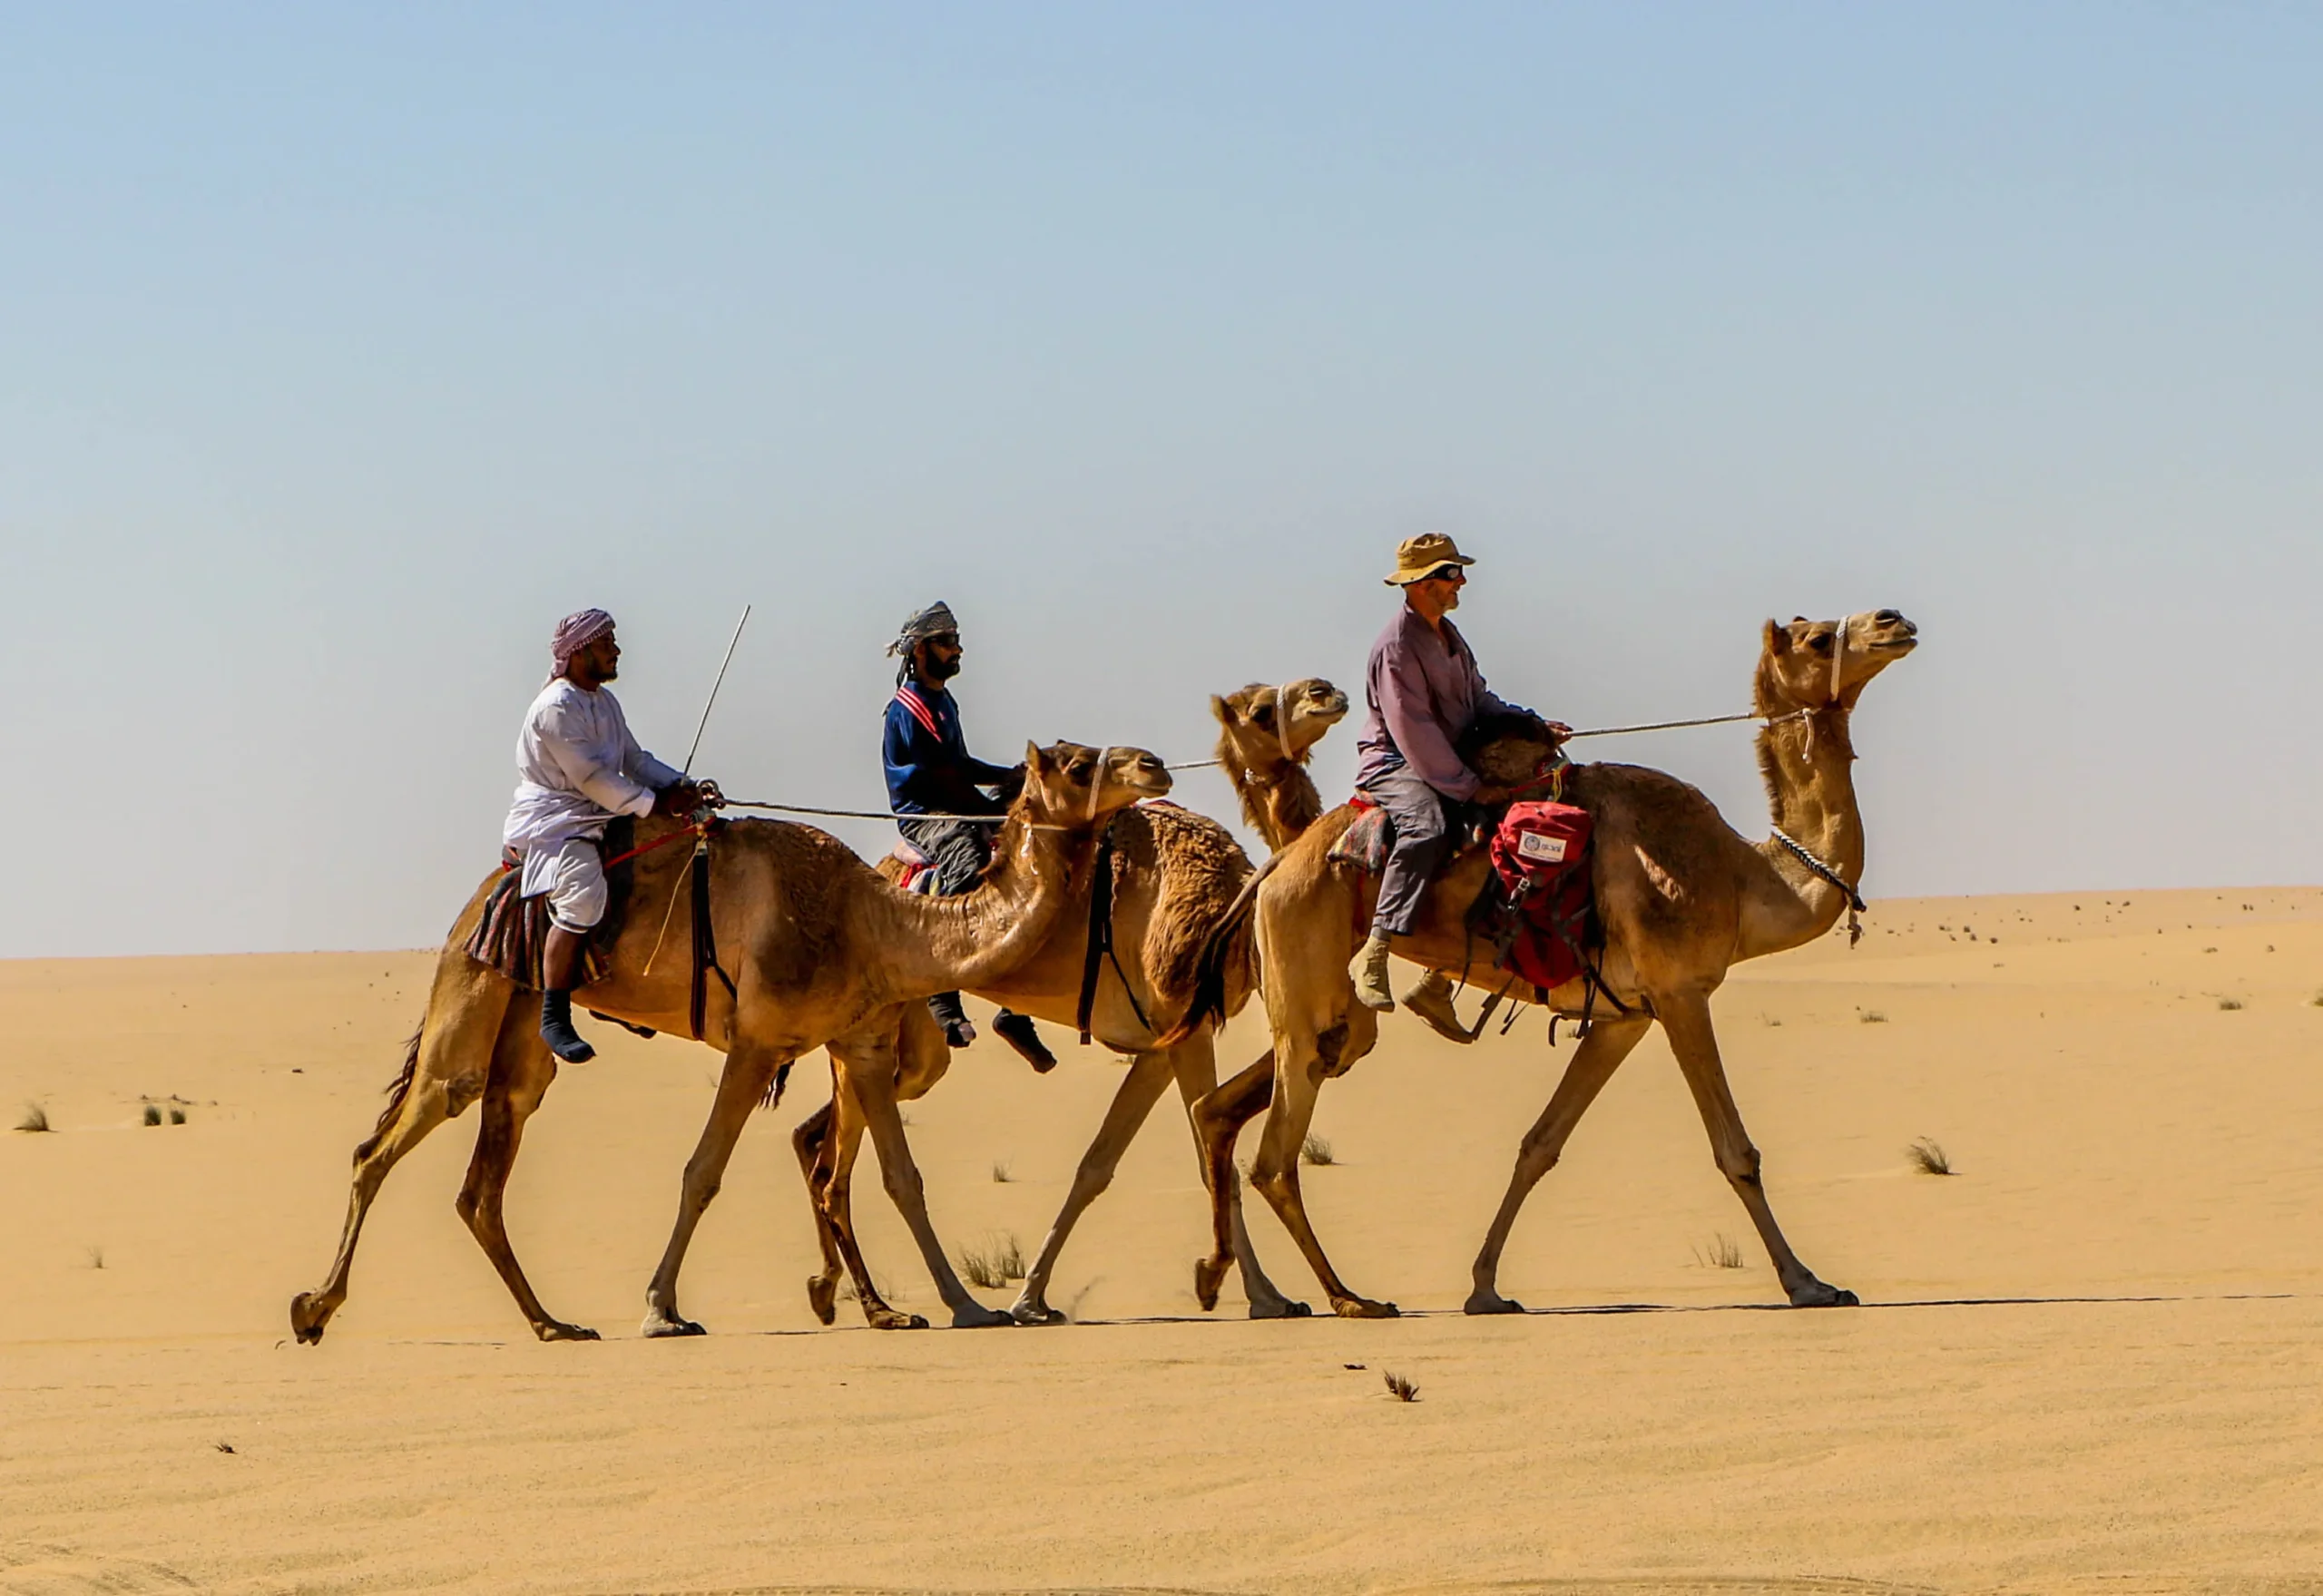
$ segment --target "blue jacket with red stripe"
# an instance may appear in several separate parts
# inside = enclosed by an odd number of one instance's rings
[[[901,685],[887,708],[883,737],[883,759],[891,810],[899,815],[928,813],[989,814],[1001,812],[1005,806],[978,788],[1012,782],[1014,770],[974,759],[965,748],[956,701],[947,690],[914,681]]]

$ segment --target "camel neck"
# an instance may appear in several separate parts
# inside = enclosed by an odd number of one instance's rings
[[[1859,883],[1865,861],[1865,842],[1851,769],[1854,759],[1847,709],[1836,703],[1817,710],[1806,717],[1770,724],[1759,734],[1759,752],[1775,826],[1851,884]],[[1846,905],[1840,893],[1789,857],[1787,852],[1771,840],[1762,847],[1827,929]]]
[[[899,958],[888,973],[897,991],[925,993],[993,985],[1034,955],[1046,940],[1093,857],[1098,825],[1066,827],[1028,823],[1019,808],[1003,826],[995,843],[994,862],[979,886],[965,894],[941,898],[891,891],[882,900],[894,924],[877,928],[876,934]]]
[[[1294,759],[1278,756],[1248,765],[1230,749],[1221,749],[1221,760],[1236,790],[1245,822],[1257,831],[1271,851],[1279,851],[1299,838],[1321,813],[1320,795],[1306,768]]]

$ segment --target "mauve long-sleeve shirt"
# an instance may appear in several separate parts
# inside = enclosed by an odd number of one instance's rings
[[[1358,741],[1358,787],[1407,765],[1443,796],[1464,802],[1473,796],[1482,778],[1456,754],[1454,741],[1484,713],[1522,711],[1489,690],[1470,650],[1447,616],[1439,633],[1406,602],[1374,643],[1367,668],[1367,716]]]

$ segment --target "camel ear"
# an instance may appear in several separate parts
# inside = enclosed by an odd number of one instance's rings
[[[1222,727],[1231,727],[1235,722],[1235,717],[1225,698],[1220,695],[1212,695],[1210,701],[1214,717]]]
[[[1051,767],[1046,752],[1034,743],[1028,741],[1025,755],[1025,765],[1030,774],[1045,776],[1049,771]]]
[[[1763,645],[1766,653],[1779,655],[1787,652],[1790,645],[1789,631],[1770,617],[1764,624]]]

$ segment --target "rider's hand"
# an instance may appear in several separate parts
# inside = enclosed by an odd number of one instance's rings
[[[714,780],[705,778],[695,784],[699,807],[715,809],[723,808],[726,802],[721,789]]]
[[[680,818],[691,814],[700,802],[700,789],[691,781],[680,780],[661,789],[656,793],[652,813],[657,817]]]

